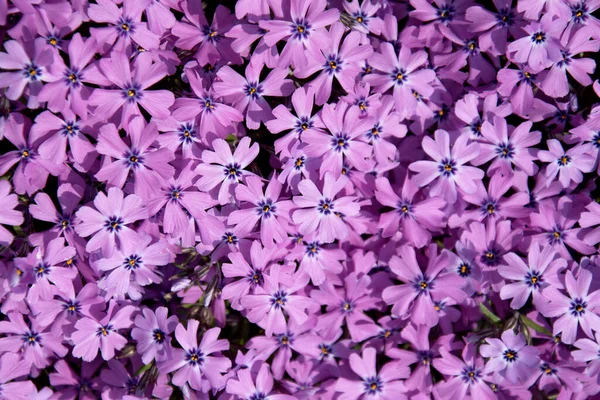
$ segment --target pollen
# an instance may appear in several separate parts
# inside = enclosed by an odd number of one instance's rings
[[[359,108],[362,112],[363,111],[367,110],[368,107],[363,103],[362,102],[359,104]]]
[[[408,213],[408,207],[405,205],[401,207],[401,211],[404,213]]]
[[[114,221],[116,222],[112,222],[111,225],[112,228],[116,229],[118,226],[119,225],[118,222]]]
[[[30,76],[35,76],[37,73],[36,69],[34,68],[30,68],[29,73]]]
[[[329,64],[330,68],[335,69],[337,68],[337,63],[334,61],[330,61]]]
[[[289,340],[287,336],[283,336],[281,340],[281,343],[285,345],[287,345],[289,342]]]
[[[491,252],[487,252],[485,255],[485,257],[489,259],[492,259],[496,256]]]
[[[104,327],[101,328],[101,333],[103,336],[107,336],[108,334],[108,330]]]
[[[474,50],[476,47],[474,43],[470,43],[469,46],[468,46],[470,50]]]
[[[232,235],[228,235],[227,238],[227,242],[229,243],[233,243],[233,237]]]
[[[560,239],[561,235],[560,232],[556,231],[552,233],[554,234],[553,235],[555,239]]]
[[[295,161],[295,165],[298,167],[301,167],[303,164],[303,160],[300,158],[299,158]]]
[[[235,168],[230,168],[229,170],[229,174],[231,175],[235,175],[237,171]]]
[[[74,312],[76,308],[75,307],[74,305],[70,305],[68,308],[68,311],[73,312]]]
[[[199,359],[197,355],[196,354],[192,354],[190,358],[192,362],[197,362]]]
[[[216,30],[212,31],[209,35],[210,38],[211,36],[211,38],[216,36],[217,35],[217,31]]]
[[[186,129],[183,134],[184,134],[184,137],[189,138],[191,136],[189,131]]]
[[[324,210],[328,210],[329,209],[329,205],[328,204],[324,204],[323,207]]]
[[[68,226],[68,222],[67,220],[63,220],[61,223],[61,225],[64,229],[65,228]]]
[[[49,42],[52,46],[56,46],[57,42],[58,41],[54,38],[51,38]]]
[[[583,12],[580,10],[576,12],[575,15],[577,18],[581,18],[583,16]]]
[[[68,265],[69,266],[73,264],[73,259],[69,258],[71,259],[69,259],[65,262],[67,266]]]
[[[379,133],[378,129],[377,128],[373,128],[371,131],[371,133],[373,136],[377,136]]]
[[[531,277],[530,281],[532,282],[530,283],[536,284],[538,282],[538,278],[534,276],[532,277]]]
[[[552,369],[549,367],[547,367],[544,372],[549,375],[550,374],[552,373]]]
[[[390,330],[386,330],[384,334],[385,339],[386,338],[389,338],[391,336],[391,332]]]
[[[345,142],[343,139],[339,139],[337,142],[337,145],[341,147],[344,146]]]
[[[131,161],[129,162],[136,163],[138,162],[138,158],[136,156],[132,155],[133,156],[130,156],[129,160]]]
[[[134,97],[136,95],[136,91],[132,89],[131,89],[127,91],[127,95],[130,97]]]
[[[253,278],[254,282],[257,283],[259,282],[259,275],[255,274],[254,273]]]
[[[255,89],[257,88],[252,87],[252,89],[251,87],[249,91],[250,93],[251,94],[255,94],[257,90]]]
[[[136,261],[134,259],[130,259],[129,262],[130,265],[133,266],[135,265]]]
[[[327,348],[323,346],[322,348],[321,346],[321,350],[322,354],[326,355],[327,353],[328,355],[328,351]]]
[[[419,285],[422,290],[423,288],[423,290],[427,288],[428,286],[427,282],[423,281],[421,281]]]
[[[489,214],[493,214],[495,213],[495,209],[493,205],[491,203],[489,206],[488,204],[487,210]]]
[[[396,77],[398,81],[399,79],[399,81],[403,80],[404,77],[402,73],[398,73]]]
[[[267,205],[266,204],[263,208],[263,212],[266,213],[270,211],[270,207]]]
[[[377,387],[378,387],[376,383],[372,383],[370,386],[371,390],[373,390],[373,391],[377,389]]]
[[[356,21],[359,23],[363,23],[364,20],[363,17],[359,16],[356,18]]]
[[[297,30],[299,33],[303,33],[305,30],[303,26],[297,26]]]
[[[69,77],[68,77],[71,82],[76,82],[76,78],[75,74],[70,74]]]
[[[559,161],[561,165],[567,165],[568,161],[568,160],[567,156],[562,156]]]
[[[129,31],[130,29],[129,25],[125,23],[124,22],[121,26],[121,28],[125,31]]]
[[[28,150],[23,150],[21,153],[21,157],[24,158],[30,157],[29,156],[30,154]]]
[[[162,341],[163,337],[161,333],[157,333],[155,334],[156,338],[156,341],[160,341],[158,342]]]
[[[452,171],[452,166],[449,164],[445,164],[444,169],[449,172]]]
[[[307,130],[308,129],[308,125],[305,123],[304,122],[301,126],[301,127],[303,130]]]

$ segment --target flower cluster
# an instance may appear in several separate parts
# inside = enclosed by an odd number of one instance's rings
[[[600,397],[600,198],[597,187],[600,149],[600,83],[594,76],[600,43],[599,0],[208,0],[0,0],[0,399],[217,399],[222,400],[357,399],[583,399]]]

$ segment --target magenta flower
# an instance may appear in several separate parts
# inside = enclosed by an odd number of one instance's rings
[[[394,101],[392,97],[387,95],[382,97],[381,105],[377,107],[372,116],[374,121],[373,126],[365,132],[365,136],[368,141],[373,147],[373,153],[377,162],[381,165],[385,165],[391,161],[397,160],[397,149],[393,142],[394,138],[402,138],[406,136],[407,130],[406,126],[400,123],[401,117],[394,107]]]
[[[0,53],[0,68],[6,71],[15,71],[13,72],[0,72],[0,88],[6,88],[6,97],[11,100],[17,100],[23,93],[27,86],[29,93],[27,105],[32,108],[37,108],[39,104],[38,96],[43,86],[43,82],[48,80],[47,68],[53,61],[53,52],[47,47],[44,39],[39,37],[33,41],[25,42],[25,48],[19,41],[13,40],[4,42],[4,46],[6,53]]]
[[[595,159],[589,154],[586,146],[577,146],[565,151],[559,141],[555,139],[551,139],[547,141],[548,151],[543,150],[538,152],[538,156],[541,162],[549,163],[546,167],[545,176],[549,185],[558,174],[558,179],[564,188],[568,188],[572,181],[577,185],[583,181],[583,173],[590,172],[595,168]]]
[[[218,199],[220,204],[224,204],[228,203],[232,193],[232,189],[246,177],[253,174],[244,170],[256,157],[259,152],[259,145],[256,143],[250,145],[251,141],[249,137],[245,137],[240,140],[233,155],[228,143],[222,139],[215,139],[212,143],[212,147],[215,151],[207,150],[203,151],[202,156],[203,163],[198,165],[195,170],[202,176],[197,183],[198,188],[204,191],[210,190],[221,184],[218,193]]]
[[[4,211],[0,214],[0,245],[7,246],[11,244],[14,238],[13,234],[4,227],[1,224],[16,226],[21,225],[24,221],[23,214],[15,209],[18,204],[18,199],[17,194],[11,193],[11,186],[9,181],[3,180],[0,183],[0,209]]]
[[[83,83],[98,83],[97,70],[96,64],[90,64],[96,52],[97,44],[91,37],[84,41],[80,34],[76,33],[70,40],[68,50],[70,65],[66,65],[61,57],[56,57],[48,69],[47,83],[42,89],[39,96],[40,100],[48,102],[48,108],[54,112],[62,112],[71,110],[81,118],[86,118],[88,113],[87,101],[92,91]]]
[[[504,68],[498,71],[497,78],[499,83],[498,88],[498,93],[510,99],[515,114],[522,116],[529,114],[533,109],[534,97],[533,90],[538,84],[538,77],[531,68],[526,67],[521,69],[516,69]]]
[[[292,396],[283,394],[270,394],[273,390],[274,381],[269,369],[269,365],[263,362],[254,383],[250,369],[242,369],[237,372],[237,379],[231,379],[227,381],[226,392],[241,399],[281,400],[292,400],[297,398]]]
[[[505,54],[507,45],[507,37],[510,32],[514,37],[519,28],[519,20],[517,15],[511,7],[513,1],[507,0],[497,0],[493,2],[498,12],[493,12],[480,6],[471,6],[466,11],[465,17],[467,21],[471,22],[470,29],[474,32],[482,32],[479,37],[479,45],[482,51],[489,52],[495,55]]]
[[[307,78],[316,72],[321,71],[317,77],[311,81],[310,86],[315,89],[316,97],[315,101],[317,105],[322,105],[330,98],[334,76],[348,94],[354,89],[355,81],[361,70],[358,63],[367,59],[373,52],[371,45],[360,45],[360,33],[356,31],[350,32],[341,43],[345,28],[339,21],[331,25],[329,32],[330,42],[316,53],[309,53],[309,61],[294,73],[299,78]]]
[[[196,2],[185,2],[181,4],[186,20],[175,22],[171,32],[177,39],[175,45],[180,48],[188,50],[192,50],[199,44],[195,57],[201,65],[209,64],[213,65],[218,61],[222,59],[234,62],[239,62],[240,58],[231,48],[231,44],[232,40],[223,35],[234,25],[235,18],[225,6],[221,5],[217,6],[212,22],[209,25],[202,7],[202,3]]]
[[[325,243],[330,243],[337,239],[344,240],[348,235],[350,230],[343,218],[357,216],[361,208],[354,196],[345,196],[335,199],[345,185],[345,181],[341,178],[335,179],[331,173],[325,173],[323,188],[321,192],[312,181],[306,179],[300,182],[298,186],[301,196],[294,196],[293,200],[298,208],[293,214],[293,222],[299,225],[298,229],[301,234],[316,232],[318,240]]]
[[[428,264],[424,273],[417,262],[415,251],[413,247],[406,245],[398,250],[400,257],[394,255],[389,262],[389,267],[404,284],[395,286],[390,286],[383,289],[382,298],[386,303],[393,305],[392,314],[400,317],[410,314],[414,323],[426,325],[432,327],[438,324],[439,318],[434,301],[442,300],[447,297],[459,302],[465,297],[465,293],[460,289],[461,283],[461,278],[455,274],[451,274],[446,271],[450,266],[450,259],[443,253],[438,256],[437,251],[437,245],[433,244],[428,247]]]
[[[600,204],[592,200],[586,207],[586,211],[582,212],[580,217],[579,223],[582,228],[588,228],[600,225]],[[600,227],[597,227],[592,230],[588,232],[585,237],[585,242],[590,245],[595,245],[600,242]]]
[[[335,391],[344,393],[338,397],[345,400],[368,399],[387,399],[396,396],[395,398],[402,398],[403,394],[406,390],[401,379],[407,378],[410,374],[409,368],[393,362],[385,364],[377,373],[376,362],[376,349],[368,347],[362,350],[362,358],[357,354],[351,354],[349,360],[350,368],[361,380],[351,380],[341,376],[337,381],[335,387]]]
[[[256,323],[264,327],[266,336],[284,333],[287,328],[283,311],[299,326],[309,318],[304,309],[311,307],[314,303],[313,299],[300,295],[292,294],[305,286],[304,282],[296,276],[292,277],[281,271],[280,265],[272,265],[269,274],[263,274],[263,285],[264,293],[258,294],[249,294],[241,298],[241,305],[248,310],[247,317],[251,322]]]
[[[94,318],[86,317],[79,320],[75,325],[76,330],[71,337],[74,344],[72,352],[73,356],[80,358],[87,362],[92,362],[96,357],[100,348],[103,360],[109,360],[113,358],[115,354],[115,350],[121,350],[127,343],[127,339],[117,331],[121,329],[127,329],[132,325],[131,316],[136,307],[130,305],[119,308],[115,302],[111,301],[107,313],[102,319],[98,320]]]
[[[108,189],[108,195],[101,192],[95,197],[94,202],[95,209],[88,206],[82,207],[75,213],[80,222],[75,227],[75,231],[82,237],[92,236],[86,246],[86,250],[90,252],[101,249],[104,257],[111,257],[116,247],[118,238],[120,243],[135,240],[135,232],[128,225],[136,221],[147,217],[147,209],[143,206],[141,198],[133,194],[124,197],[124,193],[120,189],[113,187]]]
[[[150,146],[157,139],[159,135],[156,125],[152,122],[146,125],[142,117],[135,117],[129,121],[128,130],[130,141],[129,147],[120,137],[115,125],[108,124],[101,127],[97,146],[98,152],[108,157],[112,162],[107,161],[95,175],[97,179],[117,188],[123,188],[130,172],[134,178],[135,193],[144,199],[150,198],[155,188],[159,185],[160,179],[170,179],[174,173],[174,168],[168,163],[174,159],[174,154],[165,148],[156,149]]]
[[[476,352],[472,345],[467,345],[463,350],[461,359],[453,355],[445,348],[440,349],[441,358],[433,359],[433,365],[436,370],[451,378],[444,382],[440,383],[438,392],[441,399],[452,399],[458,396],[463,396],[470,392],[471,398],[488,399],[492,399],[496,396],[486,380],[483,361],[480,357],[476,357]]]
[[[222,268],[224,277],[229,278],[242,278],[225,285],[222,292],[223,298],[232,302],[232,307],[236,309],[243,309],[240,303],[240,299],[252,291],[253,295],[259,293],[256,288],[262,288],[264,281],[263,274],[275,253],[276,247],[265,248],[263,249],[259,241],[253,241],[250,250],[251,266],[240,252],[235,252],[229,253],[228,257],[232,263],[223,263]]]
[[[507,265],[498,269],[499,274],[504,278],[516,281],[516,282],[504,285],[500,291],[500,297],[505,300],[512,298],[511,304],[511,308],[515,309],[519,309],[524,306],[530,296],[533,296],[533,303],[538,307],[543,307],[545,300],[543,294],[543,290],[548,287],[562,287],[559,277],[560,271],[566,268],[567,264],[566,260],[560,258],[556,258],[557,254],[550,245],[540,249],[539,243],[532,243],[529,250],[528,259],[528,264],[524,263],[520,257],[514,253],[509,253],[503,256]]]
[[[565,284],[567,295],[564,294],[555,287],[550,287],[544,291],[544,296],[551,302],[544,308],[540,310],[545,316],[550,318],[559,317],[553,324],[553,335],[561,334],[561,340],[565,343],[570,344],[574,343],[578,335],[578,327],[581,327],[586,336],[590,338],[594,337],[593,332],[600,332],[600,318],[596,312],[600,306],[600,291],[592,291],[590,294],[590,287],[593,275],[590,271],[580,268],[577,280],[569,269],[565,276]]]
[[[536,158],[531,147],[539,143],[541,139],[541,132],[537,131],[529,132],[532,126],[532,122],[527,121],[514,128],[510,127],[512,131],[509,138],[509,128],[504,118],[495,116],[493,120],[493,124],[487,121],[483,122],[481,130],[481,134],[486,141],[479,141],[479,155],[472,161],[473,165],[481,165],[490,161],[494,160],[488,169],[488,176],[492,176],[493,173],[497,171],[502,174],[509,175],[513,174],[512,164],[516,165],[519,169],[525,172],[529,176],[533,176],[537,171],[536,165],[533,162]]]
[[[171,339],[169,335],[174,331],[178,321],[177,316],[174,315],[167,318],[169,310],[165,307],[159,307],[153,312],[147,308],[143,308],[142,315],[137,315],[134,321],[135,326],[131,332],[131,336],[137,343],[137,352],[142,355],[142,360],[146,365],[155,359],[159,362],[170,356],[171,352],[171,347],[170,345]]]
[[[551,66],[553,62],[558,62],[561,58],[560,47],[558,37],[563,30],[565,25],[562,21],[555,21],[552,14],[548,13],[543,16],[539,22],[534,22],[524,27],[527,36],[518,39],[508,45],[507,50],[507,54],[511,60],[517,63],[527,63],[534,72],[538,72]]]
[[[414,201],[419,189],[414,182],[406,175],[401,192],[401,197],[396,194],[388,179],[383,177],[376,179],[375,198],[384,206],[393,207],[393,211],[381,214],[379,223],[379,227],[383,229],[382,237],[389,237],[395,234],[400,227],[403,236],[414,246],[420,248],[431,242],[431,231],[439,231],[444,225],[445,214],[442,210],[447,204],[441,197],[432,197],[424,198],[420,201]]]
[[[261,122],[269,121],[272,117],[271,108],[263,96],[285,97],[289,95],[295,90],[291,80],[285,79],[288,74],[287,70],[280,68],[273,69],[264,80],[260,81],[260,74],[262,66],[258,67],[250,63],[245,70],[245,78],[236,72],[229,66],[222,67],[217,74],[220,81],[215,82],[213,86],[216,95],[232,103],[235,108],[241,112],[245,112],[246,124],[249,129],[259,129]]]
[[[497,221],[487,219],[485,223],[475,222],[471,223],[468,230],[463,231],[461,241],[465,241],[470,243],[476,252],[477,256],[475,260],[484,271],[488,271],[493,270],[504,262],[504,255],[511,251],[517,244],[522,235],[521,231],[511,229],[511,220]]]
[[[307,130],[302,137],[302,141],[307,144],[304,150],[309,157],[322,157],[320,172],[321,178],[329,171],[337,178],[341,175],[345,163],[349,163],[359,171],[365,171],[370,167],[366,159],[372,155],[372,147],[364,141],[363,135],[373,127],[373,121],[369,118],[360,118],[360,112],[358,108],[349,106],[347,102],[338,102],[335,106],[329,104],[325,105],[321,114],[321,118],[329,134],[316,130]]]
[[[139,46],[146,50],[157,49],[159,46],[159,36],[148,30],[146,22],[141,21],[142,14],[150,2],[149,0],[137,1],[123,1],[122,8],[120,8],[113,2],[109,0],[100,0],[95,4],[90,4],[88,12],[89,18],[96,22],[110,24],[111,26],[90,29],[92,34],[98,43],[103,46],[105,50],[109,49],[114,43],[115,52],[125,52],[129,54]]]
[[[423,68],[428,55],[423,51],[412,52],[408,46],[402,46],[397,55],[391,43],[383,43],[380,48],[381,53],[375,53],[369,58],[369,62],[378,73],[367,75],[364,79],[376,88],[378,92],[382,93],[392,88],[397,111],[404,117],[408,117],[413,114],[417,106],[417,100],[413,94],[414,91],[427,98],[433,94],[432,84],[435,78],[435,71]]]
[[[416,185],[422,187],[436,181],[431,190],[431,195],[442,197],[452,204],[457,200],[457,187],[466,194],[474,194],[477,188],[476,182],[484,177],[484,172],[476,168],[464,165],[478,156],[479,148],[477,144],[467,144],[469,138],[464,135],[459,136],[450,151],[450,136],[445,130],[436,130],[435,135],[435,141],[428,137],[424,137],[422,144],[424,151],[436,161],[417,161],[410,164],[409,169],[418,173],[414,178]]]
[[[534,347],[526,345],[526,342],[522,334],[516,335],[512,330],[508,330],[502,333],[501,339],[491,338],[486,339],[487,344],[480,347],[480,352],[483,357],[490,358],[485,366],[485,372],[488,373],[496,372],[512,383],[516,384],[527,379],[529,369],[538,363],[538,350]]]
[[[327,279],[327,276],[334,276],[342,272],[344,268],[340,262],[348,257],[344,251],[326,246],[320,242],[315,240],[311,237],[304,237],[301,235],[293,240],[296,244],[292,254],[299,254],[295,257],[301,259],[298,271],[306,276],[309,276],[314,285],[319,285]]]
[[[30,324],[25,323],[23,316],[15,311],[7,314],[9,321],[0,321],[0,332],[6,336],[0,339],[0,352],[4,353],[8,352],[13,353],[20,354],[20,360],[30,367],[42,369],[50,365],[50,358],[57,357],[62,358],[68,353],[68,349],[63,345],[61,337],[52,332],[45,332],[46,328],[40,327],[34,319],[30,317]]]
[[[244,208],[232,212],[228,218],[228,224],[235,225],[242,231],[247,232],[251,232],[260,219],[260,235],[263,245],[267,247],[272,247],[274,243],[280,243],[288,239],[286,226],[291,222],[289,215],[291,209],[294,208],[294,203],[288,200],[280,200],[282,185],[275,175],[271,178],[263,194],[263,184],[260,178],[253,176],[249,176],[246,180],[245,185],[238,185],[235,189],[236,199],[242,202],[246,202],[254,205],[249,208]]]
[[[211,387],[219,388],[223,383],[223,375],[231,366],[231,360],[216,354],[211,356],[212,354],[229,349],[229,342],[224,339],[217,339],[222,329],[218,328],[211,328],[204,333],[198,346],[197,333],[199,325],[198,320],[189,320],[187,324],[187,330],[180,322],[175,329],[175,336],[182,349],[173,349],[173,356],[159,364],[159,369],[167,373],[177,371],[173,376],[172,383],[181,387],[188,382],[192,389],[208,392]]]
[[[165,265],[171,261],[172,257],[165,243],[159,241],[152,244],[152,237],[148,235],[138,235],[121,242],[120,250],[113,252],[112,257],[100,259],[97,263],[97,268],[101,271],[110,271],[104,278],[98,282],[99,287],[104,289],[108,295],[114,296],[128,294],[131,299],[136,300],[141,299],[140,286],[145,286],[155,283],[160,283],[162,279],[155,267]]]
[[[90,98],[90,105],[97,106],[93,114],[94,118],[102,120],[110,118],[121,108],[120,127],[126,127],[132,116],[141,115],[139,104],[151,115],[158,119],[166,119],[169,115],[169,108],[174,102],[174,96],[172,92],[165,90],[146,90],[151,86],[158,82],[167,75],[167,66],[163,63],[153,63],[149,54],[141,54],[134,60],[134,68],[132,72],[126,53],[112,50],[110,58],[105,58],[100,61],[99,66],[101,71],[107,79],[119,89],[105,89],[101,88],[95,89]]]
[[[308,60],[307,54],[317,54],[328,42],[322,39],[327,36],[327,32],[324,28],[339,20],[339,12],[336,8],[325,10],[327,3],[320,1],[290,0],[290,7],[289,20],[259,20],[259,27],[267,31],[264,37],[266,45],[273,48],[281,39],[287,42],[280,55],[279,62],[279,67],[286,68],[291,65],[296,69],[305,66]]]

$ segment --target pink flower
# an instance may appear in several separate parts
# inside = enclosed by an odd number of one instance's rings
[[[502,333],[501,339],[493,338],[485,339],[488,344],[481,346],[480,352],[482,356],[490,359],[485,366],[485,372],[490,373],[496,372],[507,379],[512,383],[516,384],[525,381],[529,376],[528,372],[531,367],[535,366],[538,362],[538,351],[535,347],[526,345],[526,341],[520,332],[517,336],[512,330],[508,330]]]

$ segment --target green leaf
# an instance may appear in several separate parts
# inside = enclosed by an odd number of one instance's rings
[[[153,364],[153,362],[144,365],[137,370],[134,375],[137,376],[143,374],[143,373],[151,368]]]
[[[482,303],[479,303],[479,308],[482,314],[490,321],[495,324],[497,324],[501,323],[501,319],[497,316],[488,308]]]
[[[526,326],[541,334],[543,334],[551,337],[553,336],[551,332],[549,330],[523,315],[520,315],[521,322]]]

